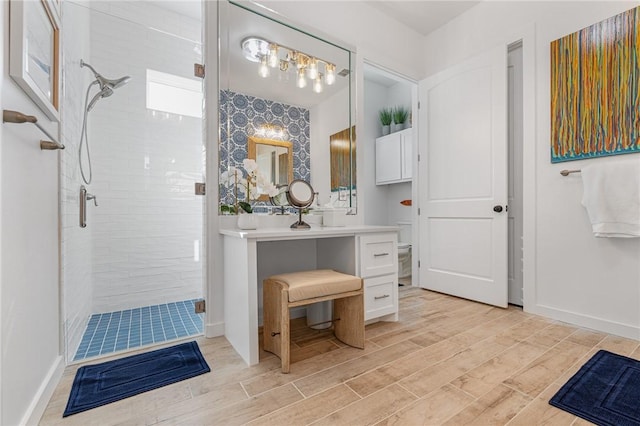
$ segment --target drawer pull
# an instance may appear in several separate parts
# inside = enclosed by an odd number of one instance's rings
[[[384,294],[386,295],[379,296],[375,296],[374,299],[375,300],[377,300],[387,298],[391,296],[388,294]]]
[[[383,253],[373,253],[375,254],[372,256],[376,257],[387,256],[390,254],[386,252]]]

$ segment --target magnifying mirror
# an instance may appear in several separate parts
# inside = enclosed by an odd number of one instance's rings
[[[298,221],[291,225],[291,229],[310,229],[310,225],[302,221],[302,210],[310,206],[314,200],[314,191],[310,184],[302,180],[296,179],[291,182],[286,193],[287,199],[290,205],[298,208],[299,216]]]

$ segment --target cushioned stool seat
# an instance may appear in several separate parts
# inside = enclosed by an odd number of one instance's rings
[[[263,281],[264,330],[264,349],[275,354],[281,358],[283,373],[289,373],[290,355],[290,325],[289,308],[325,301],[333,300],[334,330],[336,338],[346,344],[359,348],[364,348],[364,307],[362,278],[326,269],[274,275]]]

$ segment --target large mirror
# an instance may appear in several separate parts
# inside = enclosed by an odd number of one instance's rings
[[[318,193],[319,204],[356,209],[355,167],[355,132],[348,132],[346,142],[350,147],[336,170],[336,163],[332,158],[332,135],[354,127],[353,71],[353,53],[348,49],[255,12],[241,3],[219,1],[220,23],[220,95],[219,99],[220,123],[219,171],[221,176],[230,170],[239,170],[244,174],[243,161],[253,159],[260,178],[251,182],[266,182],[271,185],[256,185],[255,191],[232,188],[234,184],[243,185],[243,180],[221,179],[220,205],[233,205],[238,200],[251,202],[256,212],[266,211],[269,204],[268,189],[287,185],[297,179],[309,182]],[[337,173],[342,177],[341,184],[336,186],[331,177]]]

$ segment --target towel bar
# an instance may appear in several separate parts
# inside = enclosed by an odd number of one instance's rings
[[[37,118],[34,116],[29,116],[24,114],[17,111],[7,110],[3,110],[3,122],[14,123],[23,123],[28,122],[33,124],[47,136],[51,141],[41,140],[40,142],[40,146],[42,150],[52,150],[63,149],[66,147],[64,145],[59,143],[48,131],[37,122]]]
[[[576,173],[580,173],[581,171],[580,169],[572,170],[565,170],[567,169],[563,170],[559,173],[563,176],[568,176],[569,174]]]

